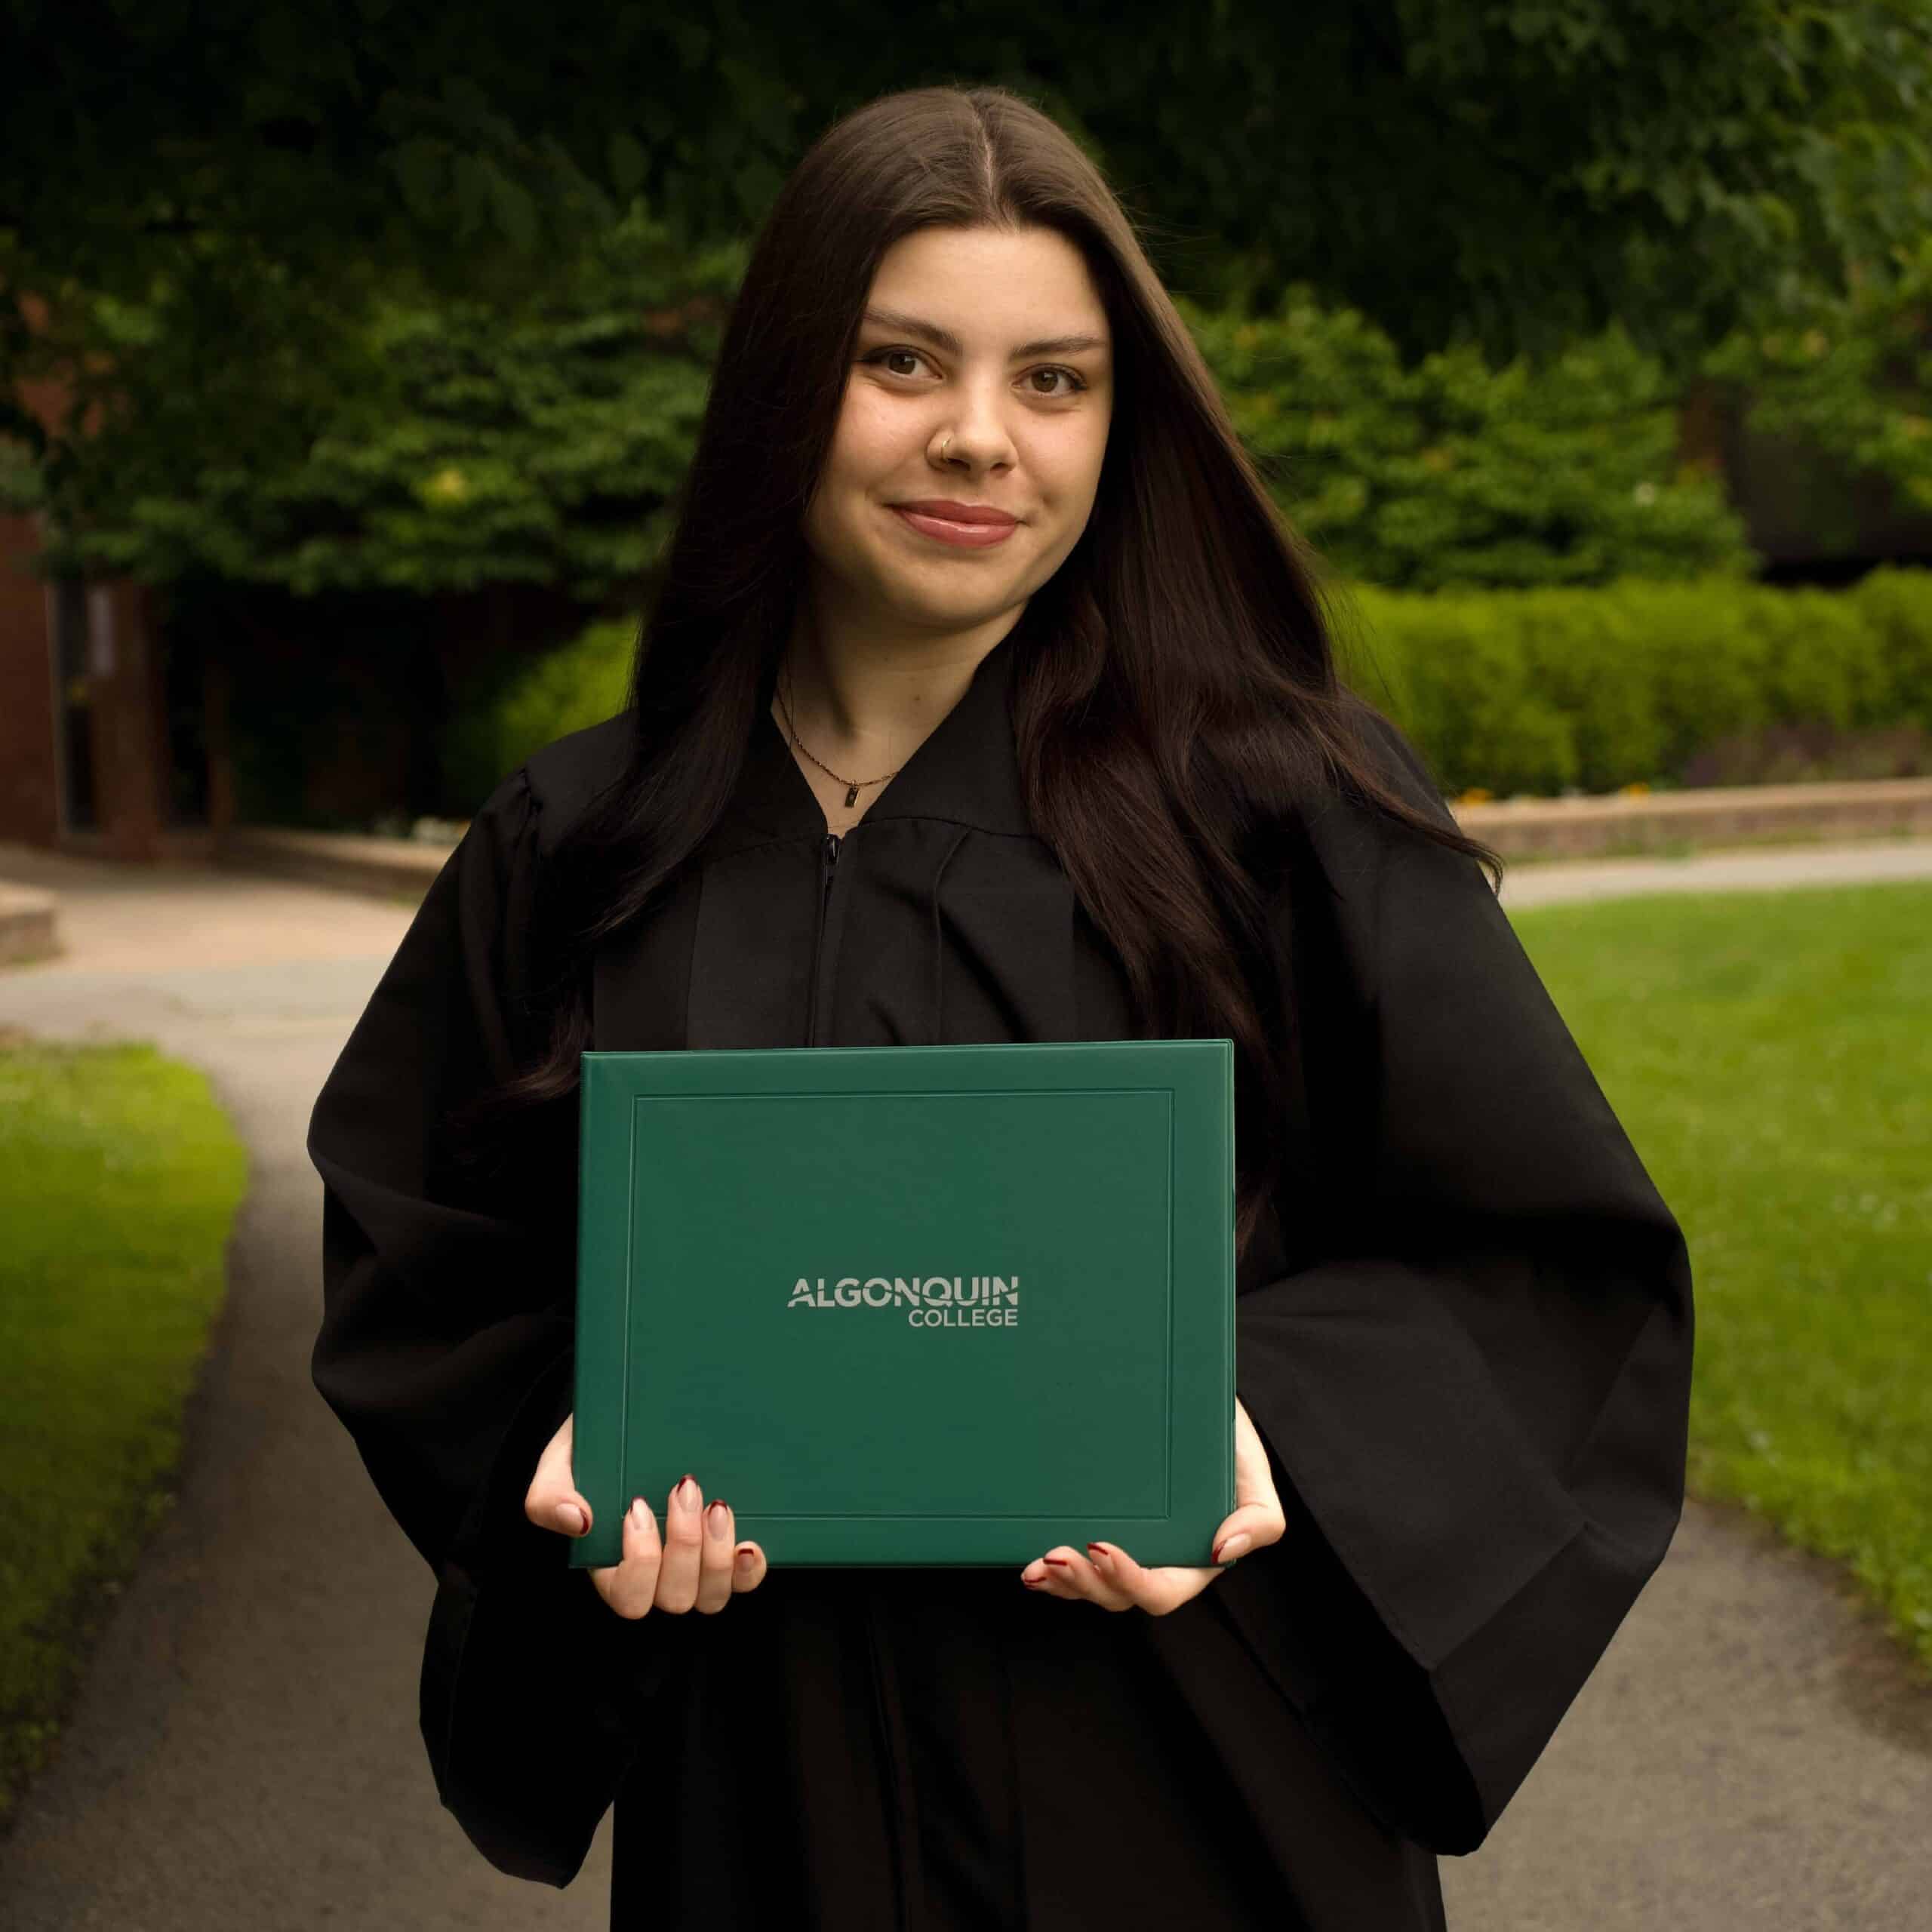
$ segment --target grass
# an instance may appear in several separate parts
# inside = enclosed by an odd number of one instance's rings
[[[0,1826],[51,1747],[91,1635],[170,1500],[166,1484],[180,1454],[181,1413],[225,1285],[225,1244],[247,1180],[247,1155],[199,1072],[140,1044],[68,1046],[8,1038],[0,1055]]]
[[[1690,1479],[1700,1495],[1739,1500],[1795,1543],[1847,1564],[1909,1651],[1932,1667],[1932,884],[1887,883],[1777,892],[1642,898],[1521,909],[1512,920],[1690,1244],[1697,1320]]]

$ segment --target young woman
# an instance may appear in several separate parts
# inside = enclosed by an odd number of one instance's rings
[[[308,1145],[325,1183],[325,1306],[314,1374],[438,1584],[423,1664],[423,1723],[442,1799],[500,1868],[564,1884],[614,1797],[614,1927],[1286,1927],[1398,1932],[1444,1924],[1435,1858],[1481,1844],[1666,1549],[1681,1503],[1693,1313],[1685,1243],[1499,909],[1491,883],[1407,740],[1340,681],[1313,561],[1269,503],[1195,348],[1102,178],[1055,124],[1006,91],[932,88],[875,100],[823,135],[781,193],[733,309],[674,540],[621,715],[546,747],[498,786],[438,879],[317,1100]],[[574,1574],[567,1546],[589,1517],[570,1471],[577,1057],[583,1050],[903,1044],[1223,1035],[1237,1049],[1238,1500],[1209,1568],[1145,1568],[1113,1544],[1044,1549],[1022,1570],[771,1570],[703,1472],[632,1507],[615,1568]]]

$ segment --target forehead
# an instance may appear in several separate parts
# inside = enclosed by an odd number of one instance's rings
[[[868,305],[912,313],[943,325],[968,342],[998,346],[1003,340],[1078,332],[1107,337],[1106,310],[1079,249],[1056,230],[1035,226],[1020,229],[927,228],[902,238],[882,257],[869,294]]]

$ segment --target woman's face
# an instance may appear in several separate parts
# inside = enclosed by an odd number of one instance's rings
[[[1083,532],[1095,498],[1112,406],[1111,341],[1106,312],[1078,249],[1055,230],[927,228],[902,238],[883,257],[870,291],[832,448],[804,519],[820,595],[858,623],[953,631],[980,627],[1018,609],[1058,568]],[[1000,515],[992,524],[947,521],[949,504]]]

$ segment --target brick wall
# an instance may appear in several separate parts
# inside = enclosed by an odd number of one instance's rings
[[[30,519],[0,514],[0,839],[48,847],[54,842],[57,829],[58,768],[55,741],[54,700],[47,584],[23,567],[38,546],[38,535]]]

